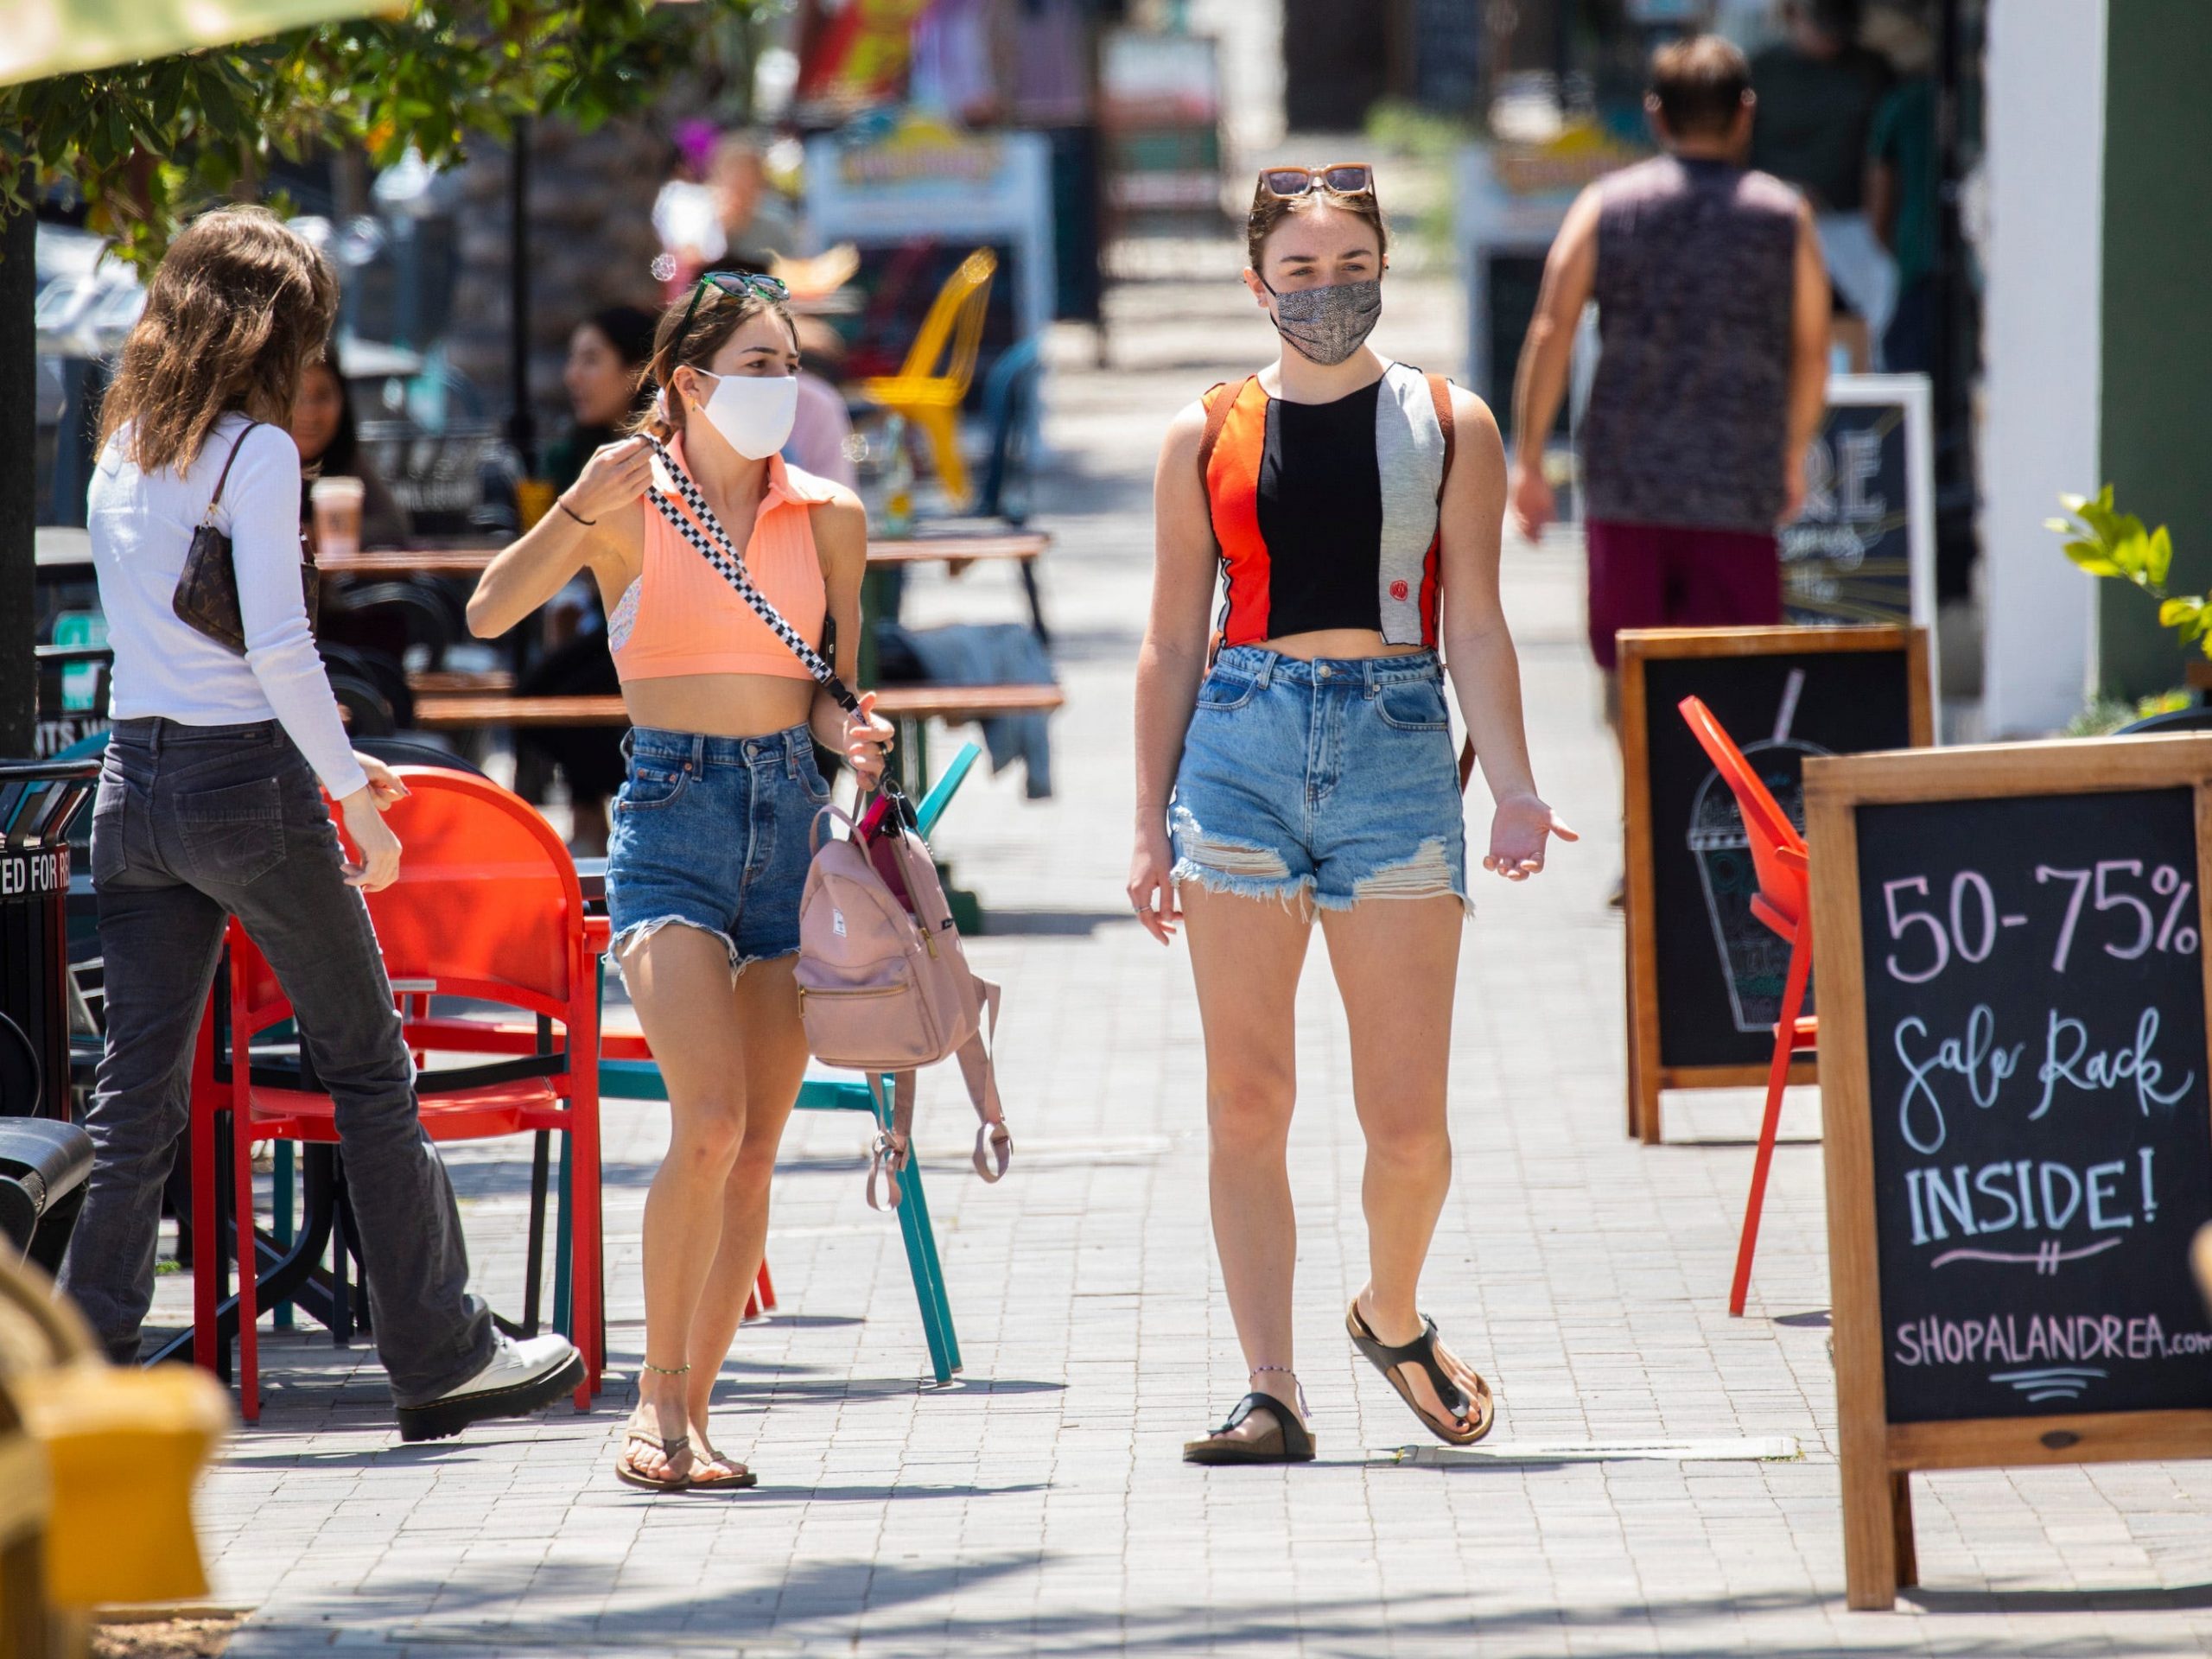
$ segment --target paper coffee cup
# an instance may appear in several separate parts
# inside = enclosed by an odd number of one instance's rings
[[[315,480],[310,491],[318,556],[349,555],[359,551],[365,486],[359,478],[330,475]]]
[[[526,532],[536,526],[552,508],[558,491],[550,480],[520,479],[515,484],[517,503],[522,530]]]

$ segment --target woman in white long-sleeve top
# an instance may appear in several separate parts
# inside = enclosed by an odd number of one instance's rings
[[[88,1121],[98,1157],[61,1277],[118,1363],[135,1360],[152,1289],[161,1189],[187,1120],[189,1062],[229,917],[238,916],[270,961],[295,1008],[304,1048],[333,1098],[381,1357],[388,1369],[404,1439],[437,1439],[481,1418],[538,1409],[576,1387],[582,1361],[561,1337],[509,1343],[473,1294],[454,1192],[418,1121],[410,1060],[362,896],[396,879],[402,849],[378,814],[404,790],[381,764],[351,751],[309,628],[302,585],[300,456],[285,427],[303,365],[321,350],[335,310],[336,281],[321,253],[264,210],[210,213],[182,232],[154,278],[104,407],[102,454],[89,492],[89,530],[114,658],[111,736],[94,809],[92,864],[100,921],[108,1028]],[[175,599],[195,531],[205,523],[229,536],[245,645],[240,656],[179,617]],[[361,862],[347,864],[316,780],[337,802]]]

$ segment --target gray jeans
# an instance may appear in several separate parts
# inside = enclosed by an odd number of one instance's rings
[[[467,1290],[468,1267],[457,1205],[445,1168],[418,1122],[412,1065],[362,896],[344,883],[341,848],[310,768],[276,722],[209,728],[146,718],[115,724],[94,806],[92,859],[105,966],[107,1035],[87,1124],[97,1147],[94,1171],[60,1278],[118,1363],[134,1362],[152,1292],[161,1192],[187,1123],[190,1064],[229,916],[237,915],[270,962],[294,1007],[303,1045],[333,1101],[369,1293],[374,1337],[398,1405],[422,1404],[465,1381],[490,1361],[495,1338],[487,1308]],[[213,1270],[217,1242],[201,1240],[200,1271]]]

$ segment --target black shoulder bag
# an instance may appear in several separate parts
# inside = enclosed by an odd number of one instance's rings
[[[237,656],[245,656],[246,649],[232,537],[216,528],[215,517],[230,471],[245,437],[261,423],[251,422],[234,441],[201,523],[195,529],[173,598],[173,612],[181,620]],[[301,537],[302,597],[311,632],[318,620],[320,589],[312,552],[303,531]]]

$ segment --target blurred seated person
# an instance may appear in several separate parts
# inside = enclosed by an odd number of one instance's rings
[[[575,482],[593,450],[621,438],[632,416],[637,411],[639,381],[651,353],[657,316],[638,306],[613,305],[594,314],[573,330],[563,378],[574,422],[569,430],[547,448],[543,473],[558,493]]]
[[[639,308],[620,304],[595,313],[574,329],[563,378],[575,423],[546,453],[545,474],[558,491],[572,485],[595,448],[617,441],[642,405],[640,385],[658,318]],[[625,776],[619,727],[523,728],[517,731],[519,792],[534,798],[550,769],[557,766],[568,782],[572,810],[569,849],[578,856],[604,856],[607,834],[607,803]],[[604,617],[595,584],[581,578],[547,605],[544,614],[548,652],[517,682],[517,695],[525,696],[613,695],[620,689],[607,647]]]
[[[360,539],[363,549],[404,547],[412,530],[408,516],[362,450],[335,340],[327,343],[321,359],[305,365],[291,410],[288,429],[298,451],[302,473],[302,522],[313,533],[314,517],[308,498],[314,478],[340,476],[358,478],[365,487]]]
[[[301,523],[309,542],[319,545],[311,499],[315,480],[322,477],[355,477],[364,486],[359,543],[363,550],[404,547],[412,531],[409,516],[363,451],[335,340],[326,343],[323,358],[303,367],[290,414],[288,429],[299,452],[302,472]],[[359,577],[325,578],[322,606],[315,628],[317,643],[378,654],[396,666],[403,662],[410,639],[407,613],[395,607],[355,604],[354,596],[375,581]]]

